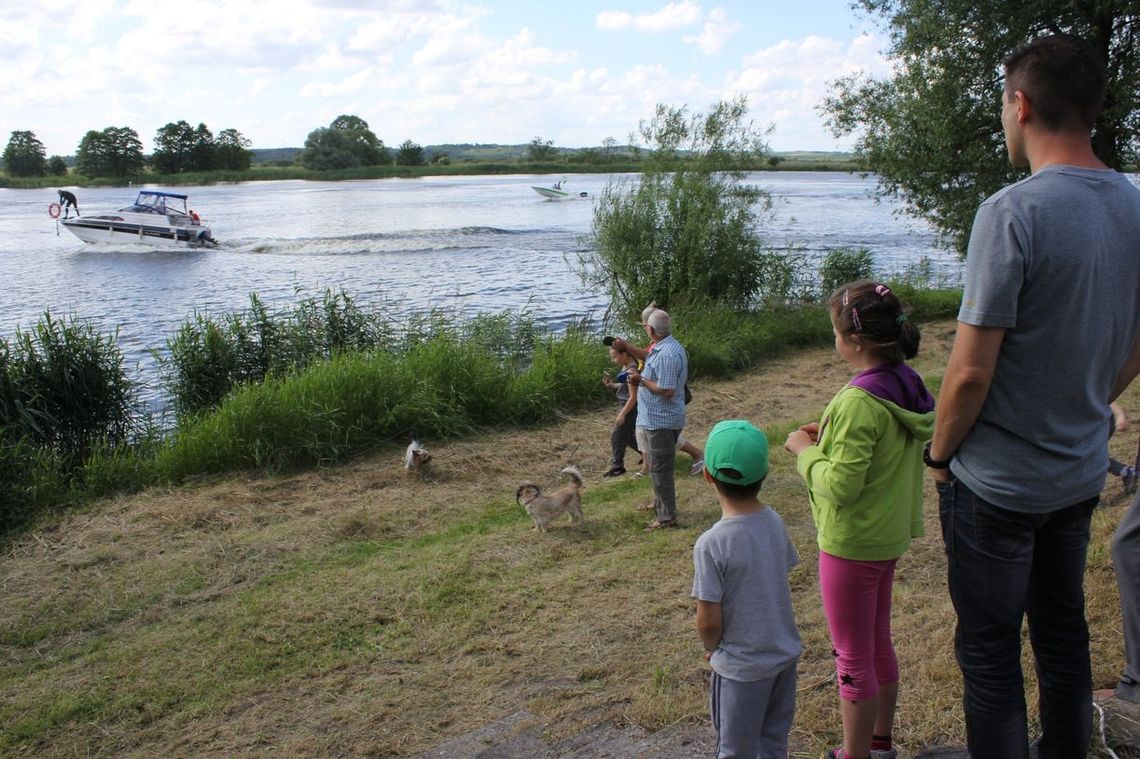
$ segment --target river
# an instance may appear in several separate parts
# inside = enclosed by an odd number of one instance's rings
[[[637,176],[571,175],[567,187],[590,198],[564,201],[543,201],[529,186],[552,184],[556,176],[502,175],[331,182],[281,181],[173,188],[190,196],[190,204],[212,227],[222,246],[212,250],[164,251],[85,245],[49,218],[46,209],[56,198],[55,190],[0,190],[0,335],[10,338],[18,328],[29,328],[47,309],[57,316],[71,314],[92,321],[102,332],[116,332],[129,366],[152,388],[156,379],[151,349],[164,349],[167,337],[196,312],[219,313],[246,308],[252,291],[273,309],[331,289],[342,289],[361,305],[386,309],[395,315],[438,307],[464,314],[530,307],[537,318],[556,327],[605,309],[604,297],[584,288],[571,266],[592,223],[593,201],[609,181],[635,181]],[[873,198],[874,179],[838,172],[759,172],[747,178],[772,194],[774,217],[763,226],[762,237],[772,247],[797,247],[817,255],[838,247],[866,247],[872,252],[877,274],[895,273],[926,257],[942,281],[959,282],[962,268],[953,253],[936,247],[935,234],[925,223],[897,214],[898,203]],[[137,187],[79,189],[80,210],[87,215],[113,210],[133,202]]]

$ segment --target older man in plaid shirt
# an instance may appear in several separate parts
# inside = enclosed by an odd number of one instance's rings
[[[647,316],[644,327],[653,343],[640,374],[631,373],[628,381],[638,388],[637,405],[637,427],[646,430],[649,445],[648,449],[650,476],[653,489],[656,518],[646,526],[651,530],[676,526],[677,516],[674,476],[674,466],[677,441],[685,422],[684,388],[688,378],[688,361],[685,349],[672,335],[671,318],[665,310],[657,309]]]

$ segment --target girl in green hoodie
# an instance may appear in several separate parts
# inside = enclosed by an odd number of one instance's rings
[[[818,534],[820,588],[836,658],[845,745],[828,751],[828,759],[894,759],[897,753],[890,742],[900,675],[890,633],[890,606],[895,565],[913,537],[922,536],[922,448],[933,432],[934,401],[919,375],[904,362],[917,354],[920,338],[918,328],[908,320],[896,295],[884,284],[862,280],[837,288],[830,301],[836,351],[860,372],[830,401],[820,422],[809,424],[790,434],[784,447],[797,456],[797,469],[806,481]]]

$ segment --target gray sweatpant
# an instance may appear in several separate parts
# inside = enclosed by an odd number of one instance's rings
[[[794,660],[783,670],[767,679],[751,682],[735,681],[712,672],[710,684],[710,709],[712,720],[718,734],[716,759],[785,759],[788,755],[788,736],[792,727],[795,709],[797,664]]]
[[[1140,704],[1140,492],[1137,492],[1128,510],[1118,526],[1112,542],[1112,552],[1121,604],[1126,659],[1124,671],[1116,688],[1116,695],[1123,700]]]

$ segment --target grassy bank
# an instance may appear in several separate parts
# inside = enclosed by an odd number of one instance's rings
[[[399,448],[386,447],[336,468],[268,477],[239,475],[103,501],[6,544],[0,574],[0,754],[45,756],[324,755],[406,757],[525,707],[539,716],[552,739],[603,721],[659,727],[706,720],[706,669],[692,622],[691,543],[719,516],[714,498],[698,477],[678,477],[682,529],[661,534],[641,532],[649,486],[644,480],[603,481],[613,407],[600,405],[526,430],[498,428],[450,441],[427,440],[437,459],[424,479],[404,476]],[[773,468],[762,494],[784,517],[804,563],[791,577],[797,618],[804,641],[793,757],[816,757],[840,737],[830,652],[816,588],[814,534],[802,483],[778,445],[789,429],[817,417],[828,399],[850,376],[849,368],[822,341],[723,380],[697,379],[687,432],[698,444],[718,418],[747,417],[765,429],[774,443]],[[896,739],[906,759],[923,746],[962,741],[961,686],[952,654],[953,615],[946,592],[932,488],[927,493],[927,537],[917,541],[899,566],[894,627],[904,676]],[[1119,611],[1107,544],[1125,505],[1114,482],[1095,516],[1087,582],[1096,687],[1109,686],[1122,664]],[[561,521],[545,536],[538,535],[512,496],[522,478],[554,486],[559,468],[572,460],[588,473],[582,529]],[[935,384],[945,365],[953,323],[926,323],[918,367]],[[1132,388],[1122,401],[1130,415],[1140,419],[1140,389]],[[1117,458],[1128,454],[1136,439],[1120,435],[1111,442]],[[1035,686],[1030,669],[1027,690],[1032,705]]]
[[[595,326],[581,325],[555,335],[539,330],[529,315],[486,315],[462,322],[434,313],[398,326],[381,313],[364,313],[344,294],[326,293],[323,299],[305,300],[291,311],[270,314],[254,296],[249,311],[216,317],[197,315],[171,337],[162,371],[179,420],[173,434],[158,435],[154,424],[136,418],[130,426],[140,434],[132,444],[83,416],[81,429],[63,441],[43,434],[46,419],[65,430],[73,426],[68,415],[106,406],[122,416],[134,402],[114,343],[79,327],[69,327],[82,340],[16,340],[26,347],[19,362],[0,361],[0,471],[0,531],[18,529],[96,498],[160,484],[178,484],[191,477],[247,470],[272,472],[340,463],[384,446],[405,444],[411,432],[436,439],[453,438],[479,430],[532,426],[610,402],[598,379],[609,363]],[[679,333],[687,336],[693,379],[724,377],[805,346],[827,344],[831,338],[829,319],[818,303],[743,313],[717,308],[678,310],[675,315]],[[900,284],[918,319],[946,316],[957,308],[958,292],[917,290]],[[91,365],[115,368],[111,376],[89,381]]]

